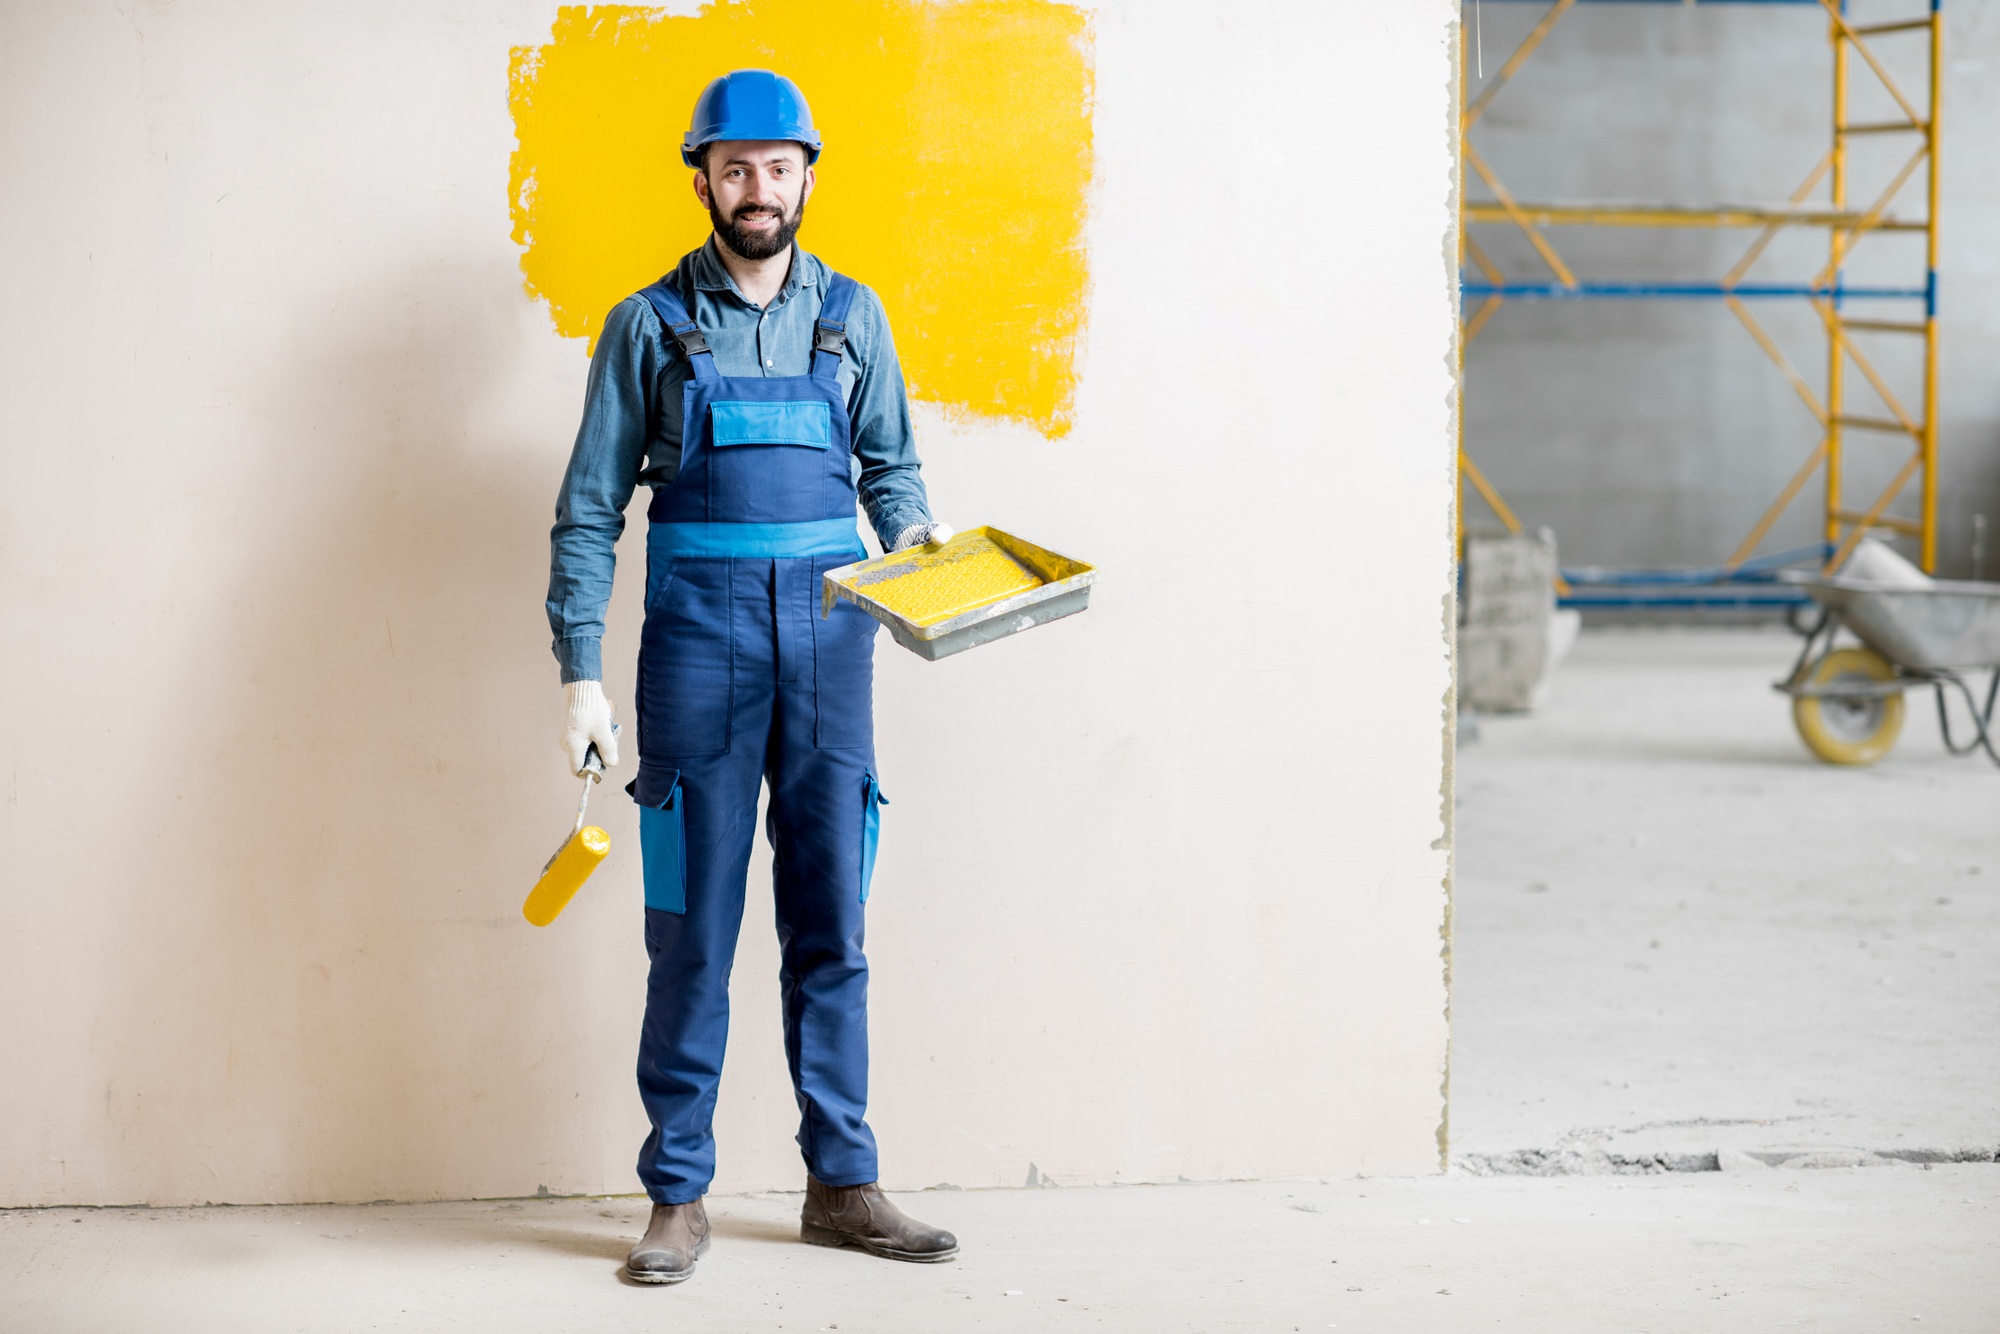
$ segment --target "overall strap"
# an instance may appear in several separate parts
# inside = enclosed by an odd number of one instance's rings
[[[814,353],[811,372],[812,377],[830,381],[835,379],[846,343],[846,323],[852,301],[858,286],[850,277],[829,271],[829,277],[815,331]]]
[[[694,289],[692,270],[688,258],[683,258],[675,273],[662,278],[640,292],[653,307],[668,331],[678,343],[697,381],[718,379],[711,351],[706,339],[692,315]]]

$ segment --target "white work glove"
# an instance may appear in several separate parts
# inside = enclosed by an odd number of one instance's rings
[[[899,532],[892,546],[892,552],[899,552],[921,544],[943,544],[952,538],[955,530],[949,525],[935,521],[927,523],[920,523],[907,526]]]
[[[619,759],[610,703],[605,696],[600,681],[580,680],[566,684],[567,716],[559,745],[573,774],[582,775],[589,747],[594,742],[606,767],[616,766]]]

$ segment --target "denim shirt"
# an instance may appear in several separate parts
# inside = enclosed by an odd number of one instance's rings
[[[592,360],[582,420],[558,497],[546,607],[563,682],[601,678],[601,642],[624,512],[638,484],[662,488],[674,481],[680,461],[684,383],[693,375],[685,357],[645,298],[635,295],[620,302],[608,315]],[[900,368],[884,311],[877,296],[863,285],[855,295],[848,318],[846,347],[837,374],[852,422],[854,476],[861,502],[885,550],[906,526],[931,521]],[[721,376],[799,377],[810,372],[815,325],[831,270],[820,260],[797,248],[783,288],[766,310],[746,301],[715,254],[713,238],[693,256],[697,319]]]

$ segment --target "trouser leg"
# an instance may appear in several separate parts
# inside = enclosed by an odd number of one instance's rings
[[[652,1128],[642,1147],[637,1171],[654,1202],[680,1205],[702,1197],[714,1174],[715,1152],[712,1124],[726,1044],[729,1015],[728,985],[744,907],[744,886],[755,819],[756,786],[754,770],[747,798],[727,794],[734,774],[727,772],[699,774],[684,771],[681,781],[687,832],[687,888],[685,913],[645,909],[645,935],[649,968],[638,1068],[640,1094]]]
[[[876,1144],[865,1118],[868,1082],[867,985],[861,869],[866,797],[873,763],[873,744],[824,748],[816,744],[817,724],[828,710],[864,711],[828,732],[843,740],[869,731],[866,669],[820,675],[803,670],[795,682],[780,684],[767,764],[771,796],[767,827],[774,852],[775,915],[781,951],[780,974],[786,1053],[801,1117],[798,1141],[812,1177],[832,1186],[854,1185],[877,1180]],[[872,653],[872,635],[836,643],[821,639],[818,657],[823,668],[830,653]]]
[[[655,1203],[682,1204],[705,1195],[716,1166],[713,1117],[725,1052],[729,1016],[728,985],[745,902],[745,886],[772,707],[769,640],[756,632],[757,591],[753,568],[733,579],[735,645],[733,683],[729,685],[729,750],[719,755],[688,757],[648,754],[641,733],[642,799],[665,800],[671,773],[678,775],[681,822],[680,852],[685,878],[684,912],[646,908],[645,936],[650,962],[638,1068],[639,1090],[652,1127],[641,1150],[637,1172]],[[661,868],[648,864],[649,878]],[[657,847],[647,846],[649,863]]]

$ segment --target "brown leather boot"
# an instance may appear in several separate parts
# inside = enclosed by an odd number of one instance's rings
[[[696,1259],[709,1249],[710,1229],[702,1199],[684,1204],[654,1204],[646,1233],[630,1252],[625,1266],[627,1275],[636,1282],[662,1284],[678,1283],[692,1276]]]
[[[930,1263],[952,1260],[959,1251],[954,1234],[912,1220],[887,1199],[876,1183],[842,1187],[829,1186],[810,1176],[802,1216],[801,1238],[808,1243],[832,1247],[854,1245],[875,1255],[909,1262]]]

